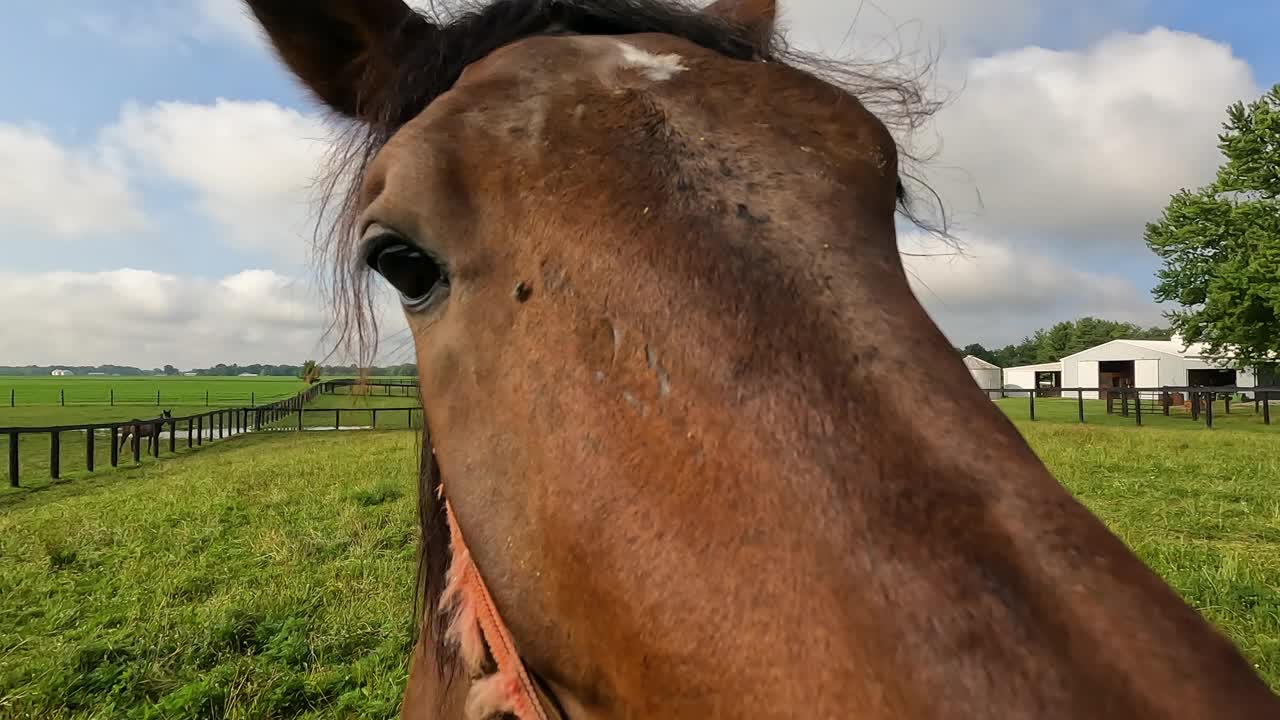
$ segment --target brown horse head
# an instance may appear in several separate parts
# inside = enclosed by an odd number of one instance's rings
[[[1276,718],[1278,703],[1241,656],[1051,477],[1008,421],[972,383],[959,358],[911,293],[895,244],[895,210],[900,210],[899,150],[886,126],[924,109],[910,85],[862,71],[820,73],[794,62],[775,37],[773,0],[722,0],[702,12],[659,0],[507,0],[437,24],[397,0],[248,0],[285,63],[350,128],[335,177],[352,179],[333,243],[348,322],[363,336],[364,283],[350,268],[371,268],[401,295],[415,344],[427,422],[421,494],[425,620],[403,712],[414,717],[456,717],[512,708],[523,717],[614,718]],[[453,523],[454,572],[452,629],[441,611]],[[538,698],[531,707],[497,695],[522,693],[532,683]],[[501,657],[518,658],[518,678],[502,676]]]

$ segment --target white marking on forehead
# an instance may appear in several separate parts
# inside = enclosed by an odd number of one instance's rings
[[[659,55],[648,52],[628,43],[619,41],[618,44],[622,52],[624,67],[637,69],[648,79],[657,82],[668,80],[676,74],[687,69],[682,63],[682,57],[676,53]]]

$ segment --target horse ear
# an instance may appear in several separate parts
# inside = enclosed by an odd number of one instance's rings
[[[412,48],[428,40],[437,28],[400,0],[245,0],[249,9],[263,28],[280,58],[311,92],[332,109],[349,118],[370,122],[377,121],[375,109],[393,85],[403,59]]]
[[[777,9],[776,0],[717,0],[704,9],[703,13],[742,27],[752,33],[760,41],[765,41],[775,32]]]

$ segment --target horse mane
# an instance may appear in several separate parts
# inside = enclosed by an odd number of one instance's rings
[[[438,27],[430,41],[411,47],[387,93],[361,100],[369,115],[364,121],[343,121],[320,184],[320,206],[316,224],[316,247],[331,275],[321,279],[334,312],[328,334],[337,336],[334,350],[356,355],[361,365],[371,365],[377,353],[377,317],[371,310],[372,279],[356,255],[359,186],[373,158],[394,133],[455,84],[464,69],[500,47],[528,37],[553,33],[604,35],[659,33],[676,36],[730,58],[785,64],[813,74],[853,95],[891,130],[906,136],[918,129],[942,104],[926,99],[920,73],[904,73],[889,62],[866,63],[838,62],[791,49],[781,31],[767,36],[710,16],[680,0],[495,0],[487,3],[473,2],[462,11],[447,14],[433,9],[419,14]],[[446,624],[439,607],[449,558],[449,536],[443,503],[437,495],[438,472],[425,413],[419,476],[419,518],[422,534],[416,582],[415,622],[429,623],[436,639],[444,638]],[[442,675],[452,678],[456,654],[440,642],[435,650]],[[899,210],[920,228],[935,231],[911,211],[905,186],[898,181]],[[909,163],[918,159],[900,146],[900,157]]]

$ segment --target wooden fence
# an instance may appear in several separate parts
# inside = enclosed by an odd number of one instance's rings
[[[251,432],[287,429],[300,431],[308,428],[304,417],[306,413],[333,413],[335,429],[342,429],[342,409],[307,409],[305,405],[321,394],[340,394],[354,390],[359,394],[417,396],[417,383],[341,380],[318,383],[290,398],[259,406],[219,409],[191,416],[168,418],[142,418],[124,421],[41,427],[0,427],[0,437],[8,437],[8,474],[11,487],[20,487],[20,440],[23,435],[49,435],[49,475],[54,480],[61,478],[61,443],[63,432],[82,432],[86,433],[85,454],[85,470],[93,472],[96,465],[96,432],[109,431],[111,443],[109,462],[112,468],[119,465],[121,448],[120,435],[126,427],[142,424],[153,426],[153,433],[146,439],[132,432],[130,449],[134,463],[140,463],[142,441],[148,440],[150,453],[158,459],[161,455],[161,436],[167,426],[167,445],[169,454],[176,454],[180,425],[185,427],[185,446],[190,448]],[[369,429],[376,429],[378,414],[405,412],[408,427],[413,427],[414,413],[421,413],[420,404],[409,407],[383,407],[344,411],[372,414]],[[312,428],[327,429],[327,425]]]
[[[1096,393],[1107,402],[1107,414],[1117,414],[1126,418],[1132,417],[1137,426],[1143,425],[1144,401],[1147,401],[1148,415],[1154,408],[1163,416],[1170,415],[1176,399],[1183,398],[1190,408],[1190,419],[1194,421],[1204,420],[1206,427],[1212,429],[1214,422],[1214,401],[1220,399],[1225,401],[1225,411],[1230,414],[1232,399],[1249,395],[1251,399],[1237,401],[1246,406],[1252,404],[1255,413],[1264,425],[1271,425],[1272,403],[1280,400],[1280,387],[1202,387],[1172,387],[1150,388],[1122,387],[1072,388],[1011,388],[983,389],[989,395],[1027,395],[1030,420],[1036,420],[1036,398],[1069,398],[1074,394],[1077,406],[1078,422],[1086,423],[1084,392]]]

